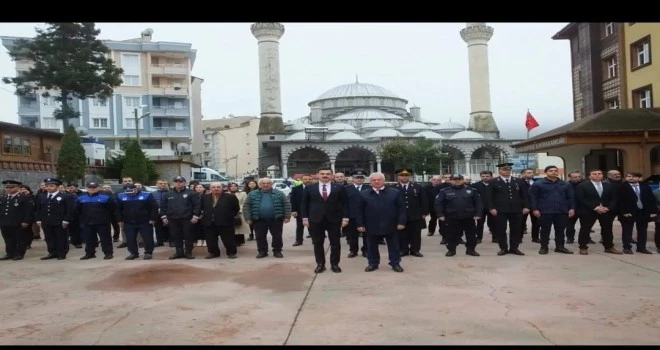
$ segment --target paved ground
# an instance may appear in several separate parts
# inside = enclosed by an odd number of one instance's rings
[[[467,257],[461,248],[457,257],[447,258],[437,236],[423,236],[423,258],[403,257],[404,274],[395,273],[384,263],[376,272],[364,273],[365,258],[346,259],[347,246],[342,247],[342,274],[326,272],[317,276],[312,272],[315,266],[310,239],[301,247],[292,247],[294,223],[285,227],[285,259],[268,258],[256,260],[254,241],[240,248],[238,259],[204,260],[205,248],[195,248],[196,260],[166,260],[172,248],[158,248],[153,261],[124,261],[125,250],[117,250],[115,260],[78,261],[83,251],[74,249],[66,261],[39,261],[45,253],[45,242],[36,240],[25,261],[0,263],[0,345],[54,344],[65,345],[90,344],[165,344],[169,345],[198,344],[416,344],[657,344],[660,339],[660,255],[604,255],[601,245],[592,245],[590,256],[551,254],[538,256],[538,245],[530,242],[528,235],[521,248],[527,255],[498,257],[496,244],[484,243],[477,248],[482,257]],[[386,257],[386,249],[381,245],[381,256]],[[617,247],[621,248],[620,239],[617,235]]]

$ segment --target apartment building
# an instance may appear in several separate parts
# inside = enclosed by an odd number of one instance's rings
[[[109,150],[120,150],[120,140],[136,137],[136,112],[139,118],[137,127],[143,149],[151,156],[167,156],[191,152],[196,148],[201,152],[201,84],[202,80],[191,75],[197,53],[190,43],[160,42],[152,41],[153,30],[147,29],[136,39],[120,41],[109,40],[103,41],[111,50],[110,54],[116,65],[124,70],[122,78],[123,84],[115,89],[114,94],[110,99],[103,101],[92,98],[72,101],[72,107],[82,114],[80,118],[70,121],[74,126],[84,128],[88,135],[103,141]],[[26,97],[19,97],[18,112],[20,125],[55,131],[62,131],[62,121],[53,119],[52,112],[59,106],[53,97],[43,97],[39,94]],[[17,37],[1,37],[3,45],[10,51]],[[27,69],[31,63],[24,61],[16,61],[16,71]],[[58,92],[49,92],[54,96]]]
[[[259,157],[259,142],[257,137],[260,119],[253,116],[230,116],[226,118],[212,119],[206,119],[202,120],[204,139],[204,150],[202,154],[202,161],[205,166],[215,169],[227,176],[239,178],[248,175],[257,174]]]
[[[629,108],[651,108],[660,106],[660,63],[651,60],[660,57],[660,23],[622,23],[623,39],[623,48],[625,51],[626,62],[625,66],[625,86],[627,103],[625,105]]]

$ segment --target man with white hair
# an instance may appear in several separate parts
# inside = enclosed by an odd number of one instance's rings
[[[259,189],[249,192],[244,202],[242,210],[245,221],[249,225],[253,225],[257,242],[258,254],[256,258],[260,259],[268,256],[268,246],[267,235],[270,231],[272,238],[272,249],[274,258],[283,258],[282,250],[283,246],[282,234],[283,230],[283,224],[288,223],[291,217],[291,204],[282,191],[274,191],[272,185],[272,180],[269,178],[261,178],[258,182]]]

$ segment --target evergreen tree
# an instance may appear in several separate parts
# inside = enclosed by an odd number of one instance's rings
[[[53,114],[54,118],[63,120],[64,131],[68,129],[69,119],[79,118],[80,113],[75,111],[72,106],[72,97],[83,99],[93,96],[103,101],[112,96],[114,88],[122,84],[121,76],[123,70],[115,66],[113,60],[106,56],[110,51],[101,40],[97,38],[101,31],[96,29],[94,23],[86,22],[72,22],[54,23],[50,22],[45,30],[36,28],[37,34],[35,38],[27,40],[21,39],[16,41],[9,54],[13,60],[26,60],[33,63],[32,67],[24,71],[19,72],[17,76],[12,78],[3,78],[4,83],[16,85],[16,95],[23,96],[33,95],[37,90],[46,90],[41,96],[48,97],[48,90],[58,90],[60,95],[54,98],[62,105]]]
[[[69,125],[64,134],[59,152],[57,164],[57,172],[60,179],[66,182],[71,181],[75,182],[83,178],[85,173],[86,159],[85,152],[81,142],[80,136],[72,125]]]
[[[131,177],[134,182],[146,183],[149,180],[148,175],[147,159],[145,155],[137,141],[131,140],[128,144],[125,153],[123,168],[121,174],[122,177]]]

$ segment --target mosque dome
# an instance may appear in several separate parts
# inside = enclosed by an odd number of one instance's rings
[[[392,137],[399,137],[404,135],[400,132],[394,129],[380,129],[375,131],[368,136],[369,139],[375,138]]]
[[[372,120],[362,125],[362,129],[374,129],[389,128],[393,128],[394,126],[390,123],[384,120]]]
[[[462,131],[467,130],[465,126],[461,124],[449,121],[450,122],[441,123],[440,125],[436,125],[431,127],[431,130],[438,131]]]
[[[334,123],[328,126],[327,129],[329,131],[354,131],[357,129],[351,125],[346,123],[342,123],[338,122],[339,123]]]
[[[431,131],[423,131],[413,135],[416,137],[423,137],[427,139],[436,140],[440,140],[445,138],[441,135],[435,132]]]
[[[350,141],[357,140],[364,140],[362,137],[357,134],[353,132],[347,131],[342,131],[328,137],[329,142],[330,141],[345,141],[352,140]]]
[[[396,114],[389,113],[378,109],[368,109],[358,109],[338,116],[333,119],[335,121],[353,121],[358,120],[362,121],[375,120],[399,120],[404,119]]]
[[[482,135],[476,132],[472,131],[462,131],[452,135],[449,140],[456,140],[475,139],[484,139],[486,138]]]
[[[357,97],[386,97],[400,99],[396,94],[382,87],[375,85],[366,83],[354,82],[356,83],[341,85],[333,88],[320,95],[316,100],[321,100],[338,98]]]
[[[410,122],[405,124],[404,123],[401,127],[397,128],[402,131],[422,131],[427,130],[430,128],[428,126],[422,123],[418,122]]]

